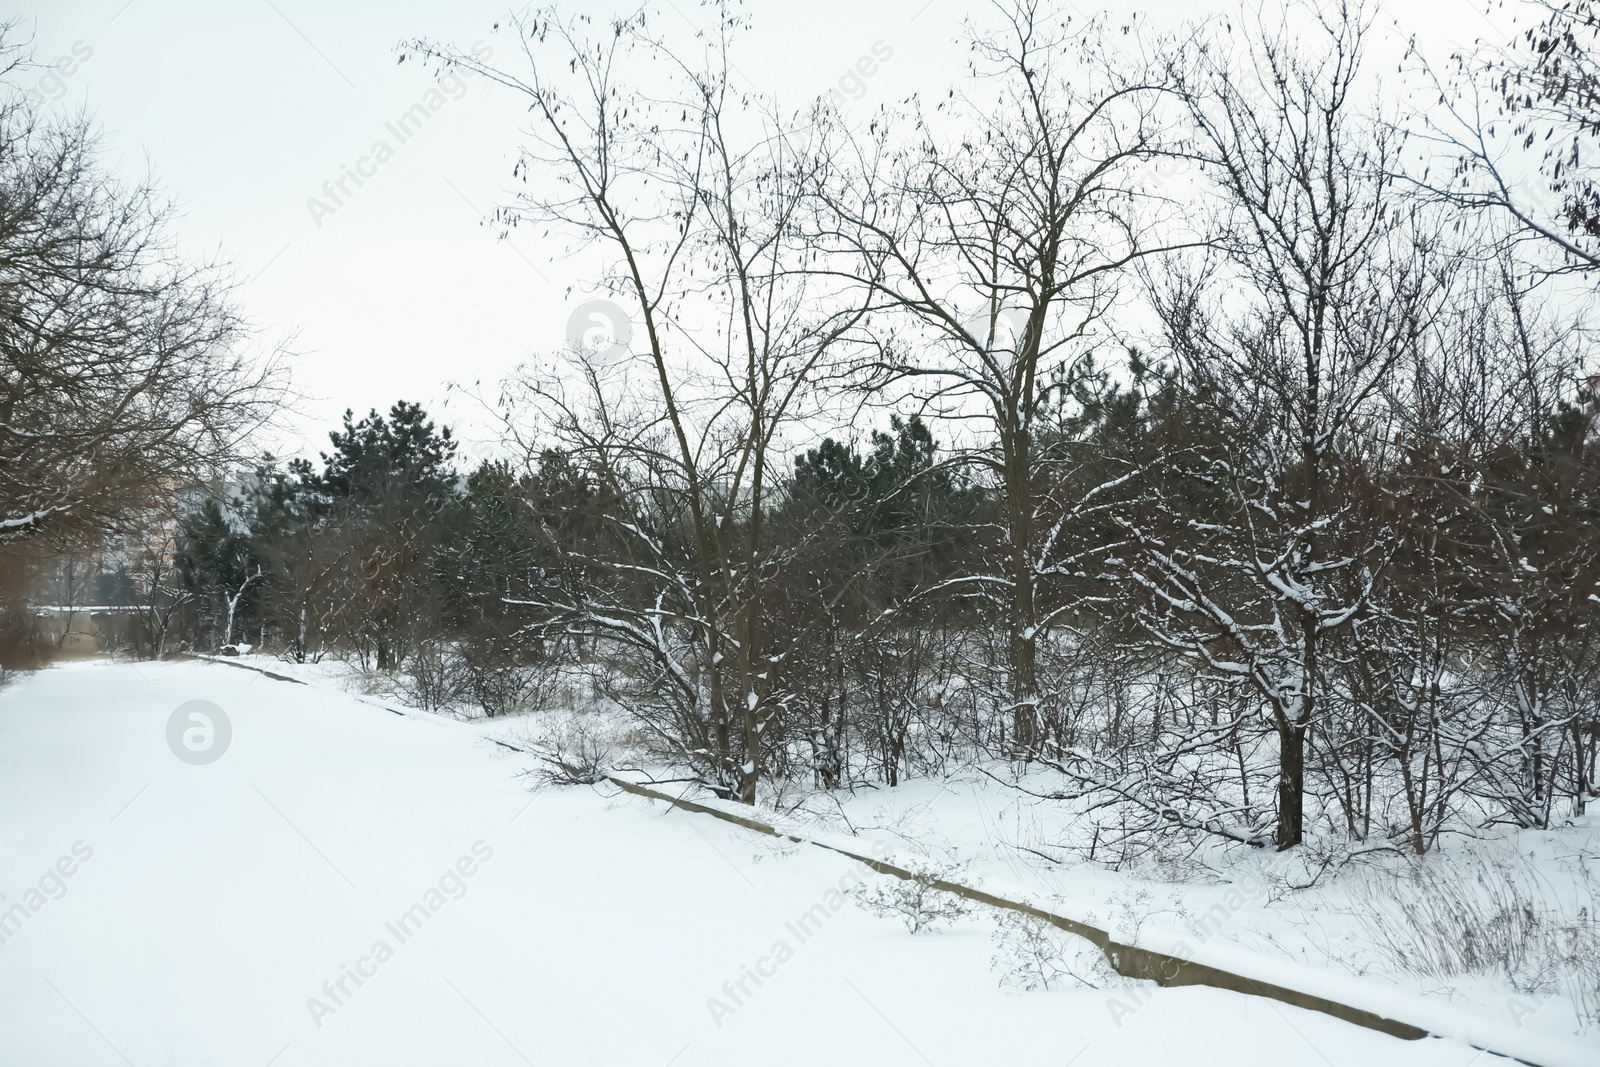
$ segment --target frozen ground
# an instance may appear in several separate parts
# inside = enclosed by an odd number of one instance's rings
[[[505,1064],[935,1064],[1421,1064],[1462,1067],[1500,1062],[1455,1040],[1399,1041],[1316,1014],[1222,991],[1125,985],[1019,993],[998,987],[990,915],[971,915],[943,933],[914,935],[833,895],[857,875],[851,862],[817,849],[787,846],[715,821],[585,789],[529,791],[522,757],[487,741],[482,729],[424,715],[397,715],[326,686],[298,686],[205,662],[117,665],[100,662],[53,668],[0,689],[0,1066],[92,1065]],[[179,705],[200,698],[223,708],[233,732],[224,756],[205,766],[182,761],[168,745],[168,723]],[[814,916],[803,939],[793,924],[809,912]]]
[[[1578,1061],[1600,1064],[1600,1031],[1577,1018],[1574,999],[1558,987],[1530,993],[1492,975],[1423,980],[1405,973],[1372,942],[1374,930],[1363,914],[1384,908],[1392,925],[1402,921],[1393,898],[1400,892],[1413,899],[1433,888],[1414,879],[1417,864],[1411,857],[1380,851],[1325,868],[1313,858],[1221,846],[1139,853],[1116,866],[1082,862],[1084,843],[1070,806],[1032,797],[1008,784],[976,772],[950,781],[911,780],[898,787],[798,799],[785,824],[888,842],[1005,896],[1023,898],[1114,932],[1122,940],[1182,955],[1441,1029],[1472,1025],[1486,1042],[1515,1031],[1499,1044],[1536,1058],[1544,1036],[1588,1050]],[[1421,865],[1436,878],[1503,885],[1499,872],[1509,871],[1538,899],[1574,916],[1592,908],[1600,873],[1600,844],[1592,814],[1577,824],[1550,831],[1495,829],[1471,841],[1447,838]],[[1052,787],[1041,775],[1021,782],[1040,791]],[[1107,847],[1101,857],[1111,861],[1117,850]]]

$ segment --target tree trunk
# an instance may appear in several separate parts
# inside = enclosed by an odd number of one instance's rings
[[[1027,762],[1037,753],[1039,738],[1037,699],[1037,653],[1036,640],[1029,626],[1022,626],[1014,622],[1011,629],[1010,642],[1010,665],[1014,756]]]
[[[1033,501],[1028,430],[1018,427],[1005,433],[1006,488],[1009,523],[1011,586],[1008,659],[1012,720],[1013,757],[1027,762],[1037,753],[1039,740],[1037,700],[1037,634],[1033,559]]]
[[[1571,722],[1573,749],[1574,775],[1574,813],[1579,816],[1585,815],[1590,785],[1587,775],[1588,768],[1586,762],[1587,756],[1584,746],[1582,715],[1573,714]]]
[[[1275,844],[1279,852],[1302,844],[1303,836],[1304,758],[1306,726],[1303,722],[1279,724],[1279,771],[1277,823]]]

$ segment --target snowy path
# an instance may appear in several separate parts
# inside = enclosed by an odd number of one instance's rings
[[[946,934],[914,936],[831,896],[853,865],[821,850],[786,847],[728,825],[582,789],[527,792],[518,758],[455,723],[393,714],[337,694],[203,663],[117,665],[98,663],[50,670],[0,690],[0,1067],[215,1064],[230,1067],[441,1064],[660,1067],[706,1064],[1048,1065],[1486,1065],[1500,1061],[1450,1041],[1401,1042],[1312,1013],[1208,989],[1012,992],[997,989],[987,917],[971,918]],[[208,766],[188,765],[169,751],[165,728],[180,703],[210,699],[226,711],[234,734],[225,756]],[[817,915],[802,941],[793,924],[809,911]],[[711,997],[732,1010],[714,1019]]]

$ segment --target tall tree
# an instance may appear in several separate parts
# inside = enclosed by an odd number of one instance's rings
[[[207,496],[182,521],[176,557],[176,567],[186,589],[198,596],[214,599],[221,624],[220,645],[233,645],[236,629],[243,621],[266,577],[264,568],[253,552],[248,530],[248,519],[238,513],[244,501],[236,500],[225,506],[216,496]]]
[[[51,119],[35,98],[0,80],[0,544],[50,528],[63,537],[82,530],[106,531],[153,500],[200,481],[237,456],[247,434],[271,414],[277,397],[272,366],[246,356],[250,336],[223,274],[212,265],[190,266],[176,251],[172,237],[174,214],[153,185],[118,183],[100,167],[97,136],[86,121]],[[8,28],[0,26],[0,57],[7,55]]]
[[[873,388],[902,388],[984,428],[981,443],[966,454],[999,490],[997,565],[961,578],[990,597],[1006,632],[1007,690],[997,703],[1010,714],[1014,754],[1030,759],[1039,743],[1039,646],[1059,605],[1046,587],[1056,569],[1077,570],[1078,562],[1071,532],[1078,515],[1101,505],[1102,490],[1090,486],[1072,506],[1044,521],[1046,489],[1061,458],[1041,448],[1040,432],[1078,360],[1095,347],[1094,334],[1116,305],[1119,280],[1131,265],[1180,243],[1168,201],[1139,186],[1142,165],[1173,146],[1161,107],[1168,76],[1117,45],[1120,35],[1104,18],[1077,25],[1067,13],[1034,0],[1003,6],[1004,33],[973,39],[974,72],[982,97],[954,92],[932,112],[880,117],[855,155],[863,162],[821,189],[823,238],[839,253],[839,268],[864,289],[869,306],[900,326],[902,336],[880,348],[867,369]]]
[[[343,428],[330,434],[331,452],[322,454],[323,469],[316,477],[315,488],[326,497],[332,525],[338,529],[349,557],[344,564],[358,578],[347,611],[370,648],[380,671],[399,667],[418,637],[437,623],[436,586],[430,569],[442,542],[452,534],[443,519],[458,497],[458,477],[453,468],[456,445],[449,428],[438,429],[419,405],[398,401],[385,417],[374,410],[358,422],[346,411]]]
[[[629,552],[610,561],[616,594],[649,592],[635,599],[592,595],[552,600],[550,623],[567,632],[609,641],[640,659],[629,701],[720,793],[752,804],[766,763],[766,729],[782,701],[773,697],[764,590],[772,547],[766,517],[781,472],[774,443],[786,425],[805,411],[820,365],[850,324],[825,313],[807,274],[795,270],[801,241],[797,219],[808,174],[821,158],[789,132],[801,125],[761,111],[763,104],[733,86],[728,51],[743,22],[729,5],[717,5],[716,26],[690,56],[659,39],[643,13],[600,28],[544,10],[511,22],[525,60],[516,70],[494,67],[468,53],[421,44],[418,53],[476,73],[522,97],[533,116],[532,138],[516,168],[530,183],[500,214],[507,225],[534,223],[601,244],[608,264],[601,284],[628,306],[610,309],[617,319],[637,312],[641,332],[636,353],[616,321],[612,343],[580,360],[581,396],[564,384],[524,375],[513,397],[553,412],[562,447],[604,481],[623,489]],[[713,325],[691,332],[676,322],[690,307],[702,310]],[[624,81],[624,74],[655,81],[647,88]],[[544,452],[546,441],[531,446],[529,459]]]
[[[1129,531],[1140,540],[1138,579],[1154,596],[1145,621],[1156,636],[1206,670],[1246,682],[1267,708],[1278,742],[1276,846],[1285,850],[1303,841],[1307,735],[1324,709],[1332,640],[1362,609],[1394,546],[1369,537],[1360,516],[1364,418],[1389,384],[1395,367],[1423,342],[1446,290],[1449,258],[1420,209],[1401,202],[1393,185],[1398,139],[1359,108],[1364,38],[1373,14],[1361,4],[1342,0],[1328,9],[1294,8],[1279,22],[1250,25],[1242,58],[1230,64],[1222,40],[1205,41],[1177,65],[1177,78],[1197,131],[1198,147],[1231,229],[1221,257],[1175,283],[1157,300],[1169,343],[1184,378],[1193,424],[1215,440],[1173,456],[1167,467],[1171,502],[1182,500],[1180,482],[1214,487],[1220,507],[1210,512],[1166,506],[1167,525]],[[1292,19],[1308,20],[1315,45],[1302,44]]]

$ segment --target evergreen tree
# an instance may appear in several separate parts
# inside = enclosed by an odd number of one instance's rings
[[[221,627],[221,645],[232,644],[246,617],[255,606],[254,595],[264,579],[264,572],[247,532],[225,509],[217,497],[207,497],[181,522],[176,565],[183,587],[215,606]]]

